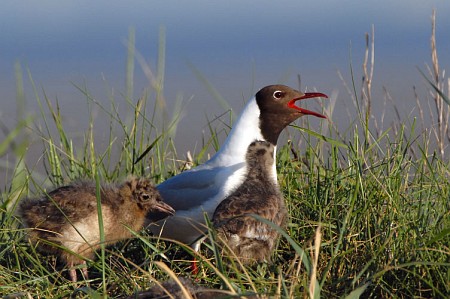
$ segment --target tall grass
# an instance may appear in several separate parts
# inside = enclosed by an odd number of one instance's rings
[[[194,253],[188,246],[150,236],[145,232],[136,232],[136,239],[99,251],[97,260],[89,263],[92,277],[89,285],[85,282],[75,285],[67,279],[65,268],[54,257],[41,255],[26,240],[26,233],[14,215],[18,200],[25,196],[38,196],[45,189],[82,177],[106,181],[117,181],[131,173],[148,176],[159,182],[183,170],[187,162],[195,164],[205,161],[207,151],[218,146],[217,129],[210,125],[211,136],[204,139],[203,147],[191,162],[179,160],[172,142],[182,109],[170,117],[165,109],[163,92],[164,66],[164,34],[162,30],[156,74],[134,48],[134,32],[129,33],[126,91],[121,99],[110,94],[110,107],[106,107],[93,97],[85,86],[75,86],[86,99],[90,108],[97,106],[109,119],[109,144],[102,150],[95,139],[95,123],[92,117],[82,145],[76,146],[73,138],[64,127],[59,104],[36,90],[30,72],[28,78],[34,88],[34,96],[40,108],[39,122],[27,117],[8,133],[0,145],[0,155],[11,149],[15,157],[14,164],[6,169],[8,184],[2,191],[0,221],[0,295],[16,294],[38,298],[78,296],[95,297],[129,295],[174,276],[188,276],[207,287],[221,287],[233,294],[257,293],[286,298],[310,297],[315,298],[361,297],[388,298],[447,298],[450,293],[450,173],[447,100],[450,95],[442,72],[438,72],[436,42],[432,33],[432,76],[426,75],[436,108],[428,113],[439,120],[439,126],[427,130],[414,119],[401,120],[387,130],[371,115],[374,59],[374,27],[371,32],[366,36],[367,50],[363,64],[364,79],[358,88],[354,75],[345,82],[355,105],[356,116],[350,128],[342,131],[325,122],[312,129],[305,118],[291,128],[297,136],[279,148],[277,163],[280,184],[286,199],[290,220],[286,230],[279,229],[282,236],[273,257],[273,263],[247,268],[234,259],[220,254],[212,230],[209,239],[199,253]],[[133,94],[133,75],[135,57],[148,77],[150,88],[137,98]],[[42,143],[44,149],[40,161],[27,162],[27,145],[36,140]],[[200,263],[200,272],[194,277],[189,270],[193,255]],[[23,98],[22,70],[17,66],[18,98]],[[129,113],[124,115],[116,104],[121,101],[127,103]],[[34,169],[37,164],[45,165],[43,174]],[[333,109],[325,107],[331,119]]]

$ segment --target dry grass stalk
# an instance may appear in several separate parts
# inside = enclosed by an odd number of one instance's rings
[[[374,67],[374,25],[372,25],[371,36],[367,32],[365,36],[366,40],[366,45],[365,56],[363,64],[363,70],[364,74],[363,81],[363,85],[362,95],[362,99],[366,98],[367,102],[366,103],[366,114],[369,118],[371,114],[371,97],[372,83]],[[369,57],[370,55],[370,64],[368,67]]]
[[[445,105],[444,101],[438,92],[433,89],[430,91],[434,100],[437,116],[437,129],[433,130],[437,141],[438,150],[443,158],[445,154],[445,140],[450,141],[449,121],[450,111],[449,107]],[[432,67],[432,71],[430,70],[431,75],[434,81],[434,85],[441,91],[444,92],[444,79],[445,71],[442,71],[442,77],[440,73],[436,42],[436,12],[437,11],[433,10],[431,19],[432,23],[431,42],[431,51]]]
[[[314,244],[313,261],[313,265],[311,271],[311,276],[310,281],[309,292],[310,298],[316,298],[315,293],[316,295],[316,289],[315,291],[317,279],[317,270],[318,264],[319,254],[321,243],[321,236],[322,238],[321,230],[321,226],[319,225],[316,230]]]
[[[363,105],[365,109],[364,114],[365,128],[366,132],[365,135],[368,136],[369,122],[371,117],[375,123],[375,128],[379,133],[378,123],[377,125],[376,119],[372,118],[371,110],[372,104],[372,97],[371,93],[372,89],[372,85],[374,66],[374,24],[372,26],[371,34],[367,33],[365,35],[366,43],[366,47],[364,59],[363,64],[363,73],[361,93],[361,101],[365,101]],[[371,139],[367,137],[367,142],[370,143]]]

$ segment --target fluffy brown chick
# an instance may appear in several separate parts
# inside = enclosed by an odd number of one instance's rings
[[[250,264],[256,262],[269,261],[270,257],[279,234],[276,230],[248,215],[249,214],[256,214],[282,227],[284,226],[287,218],[287,211],[285,207],[284,199],[274,176],[273,164],[275,151],[274,147],[271,143],[264,141],[255,141],[249,145],[246,156],[247,172],[244,183],[219,204],[213,215],[213,223],[218,233],[219,241],[225,243],[244,264]]]
[[[37,199],[24,199],[20,204],[19,214],[23,220],[25,227],[29,228],[29,240],[36,245],[40,251],[58,255],[68,264],[71,281],[77,282],[77,275],[73,265],[86,264],[86,259],[93,259],[96,251],[100,246],[100,237],[97,206],[96,188],[95,183],[88,181],[77,181],[69,185],[60,187]],[[148,224],[145,216],[149,212],[161,212],[171,216],[175,212],[170,206],[163,202],[159,193],[148,179],[132,177],[119,186],[103,184],[100,189],[101,206],[103,222],[105,244],[108,245],[133,236],[129,230],[138,231]],[[87,279],[87,269],[83,267],[83,274]]]

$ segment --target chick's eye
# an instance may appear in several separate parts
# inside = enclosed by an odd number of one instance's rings
[[[281,99],[284,94],[282,91],[275,91],[273,95],[274,98],[277,99]]]
[[[150,199],[150,198],[149,194],[142,194],[142,199],[146,201]]]

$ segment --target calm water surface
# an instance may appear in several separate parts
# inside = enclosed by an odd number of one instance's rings
[[[0,119],[6,127],[11,128],[17,123],[14,64],[19,61],[23,69],[28,112],[36,114],[36,102],[26,70],[30,70],[41,97],[45,93],[54,104],[58,98],[67,129],[75,135],[82,136],[88,122],[88,109],[85,97],[73,85],[86,85],[93,96],[102,103],[108,103],[108,94],[113,93],[118,102],[124,101],[125,86],[126,44],[130,28],[136,31],[136,49],[155,72],[160,28],[164,27],[166,39],[165,94],[169,115],[178,96],[186,103],[185,114],[174,141],[181,152],[201,145],[202,130],[206,130],[207,117],[211,118],[224,112],[224,108],[215,100],[204,83],[195,76],[193,68],[197,69],[238,113],[245,101],[261,87],[269,84],[280,83],[298,87],[297,74],[301,75],[302,89],[316,89],[333,96],[336,101],[336,109],[332,121],[345,128],[352,102],[337,74],[339,70],[350,85],[350,63],[353,64],[357,88],[362,76],[362,64],[365,46],[365,33],[375,29],[374,115],[383,109],[383,88],[387,89],[404,116],[417,114],[412,86],[417,86],[421,97],[426,98],[426,85],[416,67],[426,70],[425,64],[431,62],[430,51],[431,14],[434,7],[437,12],[437,43],[441,69],[450,68],[450,1],[425,1],[421,0],[381,1],[290,1],[283,1],[8,1],[4,1],[0,10]],[[134,76],[134,99],[138,98],[149,85],[148,80],[137,61]],[[95,124],[101,127],[102,117],[100,112]],[[310,102],[308,108],[321,109],[316,103]],[[109,125],[105,116],[105,129]]]

